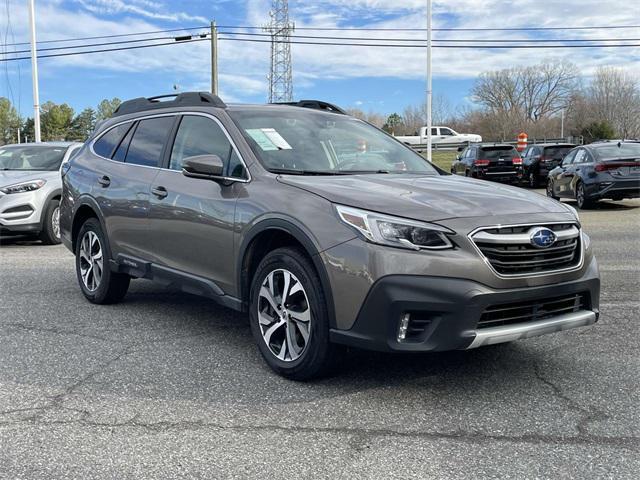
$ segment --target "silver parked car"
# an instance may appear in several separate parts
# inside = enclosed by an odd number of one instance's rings
[[[96,304],[122,301],[133,278],[147,278],[213,299],[223,305],[248,313],[252,332],[266,362],[277,372],[295,380],[321,375],[335,360],[338,345],[407,352],[467,349],[590,325],[598,319],[600,279],[592,248],[573,207],[522,189],[449,174],[433,166],[398,140],[322,101],[303,101],[295,105],[228,105],[209,93],[182,93],[172,100],[138,98],[122,104],[63,170],[61,229],[63,243],[75,254],[78,283],[87,300]]]
[[[62,186],[60,171],[61,167],[82,145],[81,143],[58,142],[32,143],[0,146],[0,235],[32,234],[37,235],[46,244],[60,244],[59,208]]]

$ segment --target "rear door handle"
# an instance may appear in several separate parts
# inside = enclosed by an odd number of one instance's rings
[[[151,190],[152,194],[161,199],[165,198],[168,194],[168,192],[165,187],[161,186],[156,186],[158,187],[153,187]]]
[[[104,187],[106,188],[107,187],[110,185],[110,179],[108,176],[104,175],[98,179],[98,183]]]

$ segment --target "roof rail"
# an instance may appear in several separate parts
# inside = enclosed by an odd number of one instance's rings
[[[295,102],[274,102],[274,104],[296,106],[306,108],[329,111],[335,113],[346,115],[348,114],[345,111],[339,107],[333,104],[326,102],[318,100],[302,100]]]
[[[143,97],[136,98],[123,102],[114,112],[112,116],[117,116],[150,110],[169,107],[200,106],[211,106],[221,108],[226,108],[226,104],[217,96],[207,92],[183,92],[185,93],[161,95],[147,98]],[[162,100],[162,99],[174,97],[174,100]]]

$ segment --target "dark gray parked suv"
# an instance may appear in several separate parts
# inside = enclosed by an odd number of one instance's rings
[[[335,360],[338,344],[388,351],[436,351],[473,348],[592,324],[598,319],[599,275],[588,237],[582,230],[574,208],[522,189],[451,175],[440,170],[385,133],[327,103],[310,101],[294,105],[227,106],[217,97],[204,93],[184,93],[171,100],[140,98],[123,103],[112,119],[102,124],[64,171],[61,228],[63,243],[75,253],[77,274],[81,290],[91,303],[108,303],[122,300],[132,278],[147,278],[213,299],[225,306],[249,313],[252,332],[267,363],[280,374],[299,380],[321,375]]]

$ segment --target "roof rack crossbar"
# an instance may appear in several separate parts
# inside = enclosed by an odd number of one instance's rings
[[[274,102],[274,104],[295,106],[314,109],[327,111],[340,114],[347,115],[347,113],[341,108],[331,103],[319,100],[302,100],[294,102]]]
[[[226,105],[219,97],[208,92],[185,92],[181,93],[160,95],[146,98],[144,97],[135,98],[124,102],[116,109],[112,116],[118,116],[123,115],[161,108],[173,107],[196,106],[211,106],[219,108],[226,108]],[[161,100],[168,98],[174,97],[173,100]]]

